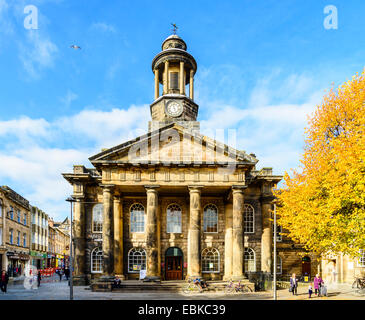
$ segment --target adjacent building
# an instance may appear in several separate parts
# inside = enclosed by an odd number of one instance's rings
[[[52,220],[54,219],[49,219],[48,222],[49,235],[48,244],[48,264],[47,262],[48,267],[59,268],[69,267],[70,243],[70,235],[65,231],[69,225],[67,226],[69,220],[65,218],[65,221],[61,223],[57,223]]]
[[[31,231],[30,227],[31,219],[29,201],[7,186],[1,186],[0,189],[0,262],[2,269],[8,271],[10,277],[16,277],[24,274],[24,269],[30,262],[30,247]]]
[[[49,218],[47,214],[35,206],[31,206],[31,223],[32,221],[31,230],[31,251],[30,249],[31,263],[32,265],[39,269],[44,269],[47,265],[48,243],[48,220]]]

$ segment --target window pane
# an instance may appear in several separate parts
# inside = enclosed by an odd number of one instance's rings
[[[167,212],[167,233],[182,233],[181,217],[182,213],[181,214],[181,209],[178,205],[174,204],[168,207]]]
[[[103,204],[96,204],[93,208],[93,232],[102,232],[103,220]]]
[[[128,272],[131,273],[139,273],[140,270],[146,270],[146,251],[140,248],[134,248],[129,251],[128,256]]]
[[[216,206],[211,204],[209,204],[204,208],[203,223],[203,228],[204,232],[218,232],[218,211]]]
[[[204,273],[208,273],[219,272],[219,260],[220,256],[218,250],[214,248],[207,248],[203,250],[202,255],[202,272]]]
[[[244,207],[244,232],[247,233],[254,233],[254,210],[252,206],[248,204],[245,204]]]
[[[244,258],[245,272],[254,272],[256,271],[255,254],[254,250],[250,248],[245,248],[244,254]]]
[[[134,232],[144,232],[144,215],[145,217],[144,207],[140,204],[134,204],[131,208],[130,222],[131,230],[132,234]]]

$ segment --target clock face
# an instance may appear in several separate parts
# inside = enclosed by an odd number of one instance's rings
[[[168,103],[166,109],[168,115],[173,117],[177,117],[180,116],[183,110],[183,109],[182,105],[178,102],[174,101],[172,101]]]

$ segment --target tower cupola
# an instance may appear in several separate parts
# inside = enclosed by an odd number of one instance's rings
[[[187,46],[184,40],[176,34],[172,34],[163,41],[162,46],[162,51],[155,56],[152,62],[152,68],[155,78],[155,92],[154,101],[151,105],[151,112],[153,129],[172,122],[178,122],[183,125],[191,127],[192,125],[196,127],[200,125],[197,121],[198,110],[198,106],[194,101],[194,77],[197,70],[197,64],[193,56],[187,52]],[[162,88],[160,96],[160,84]]]

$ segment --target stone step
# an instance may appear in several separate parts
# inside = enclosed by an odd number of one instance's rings
[[[123,281],[120,288],[111,289],[111,284],[103,282],[96,282],[91,285],[91,290],[97,292],[105,292],[109,291],[118,292],[135,292],[152,291],[182,292],[182,290],[188,283],[183,281],[179,282],[173,282],[151,283],[135,282]],[[208,287],[204,292],[223,292],[228,282],[208,282]],[[247,285],[254,291],[254,284],[247,281],[243,281],[240,283]]]

